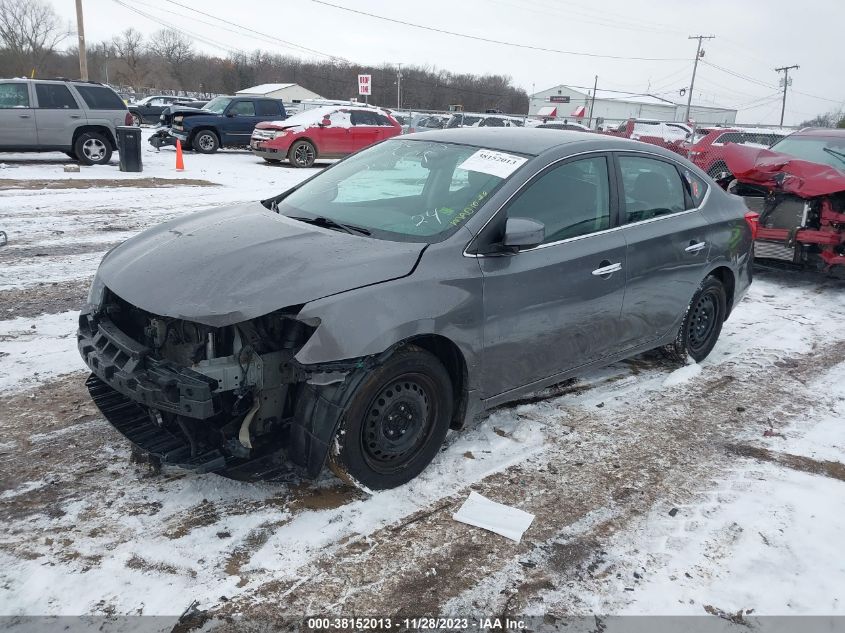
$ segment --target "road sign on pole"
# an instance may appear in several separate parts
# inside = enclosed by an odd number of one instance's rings
[[[371,74],[364,74],[362,75],[358,75],[358,94],[362,96],[367,96],[371,95]]]

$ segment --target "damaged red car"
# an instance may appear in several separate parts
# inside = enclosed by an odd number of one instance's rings
[[[769,149],[761,149],[733,144],[725,146],[724,158],[733,179],[730,183],[722,182],[732,192],[744,197],[749,207],[760,213],[754,253],[757,258],[775,259],[816,268],[845,277],[845,130],[808,128],[796,132],[784,138]]]

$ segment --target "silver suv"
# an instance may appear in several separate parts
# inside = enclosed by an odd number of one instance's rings
[[[31,152],[61,151],[85,165],[107,164],[116,148],[116,126],[132,125],[132,118],[124,102],[111,87],[94,82],[63,80],[22,79],[0,79],[0,151]]]

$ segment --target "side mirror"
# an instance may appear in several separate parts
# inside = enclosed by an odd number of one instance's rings
[[[331,120],[328,118],[324,118],[319,125],[321,126],[319,127],[327,127],[331,125]]]
[[[545,228],[542,223],[526,218],[520,218],[509,218],[506,223],[505,232],[502,243],[506,250],[514,253],[540,245],[545,240]]]
[[[228,112],[224,115],[228,118],[231,118],[237,115],[233,112]]]

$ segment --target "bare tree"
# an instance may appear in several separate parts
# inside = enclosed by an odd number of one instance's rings
[[[52,7],[42,0],[0,0],[0,40],[10,56],[14,67],[13,73],[17,75],[35,73],[39,73],[50,55],[56,52],[58,44],[68,37],[68,31],[62,28],[58,17]]]
[[[845,127],[845,110],[841,109],[837,109],[817,116],[811,119],[804,121],[800,124],[800,127],[823,127],[827,128],[840,127]]]
[[[149,48],[151,55],[160,57],[170,74],[176,81],[177,87],[183,90],[187,89],[186,79],[189,75],[189,62],[195,57],[191,42],[174,30],[170,29],[162,29],[153,35]]]
[[[138,31],[130,27],[114,38],[112,42],[116,59],[120,61],[117,76],[127,84],[137,89],[142,88],[149,71],[149,62],[143,35]]]

